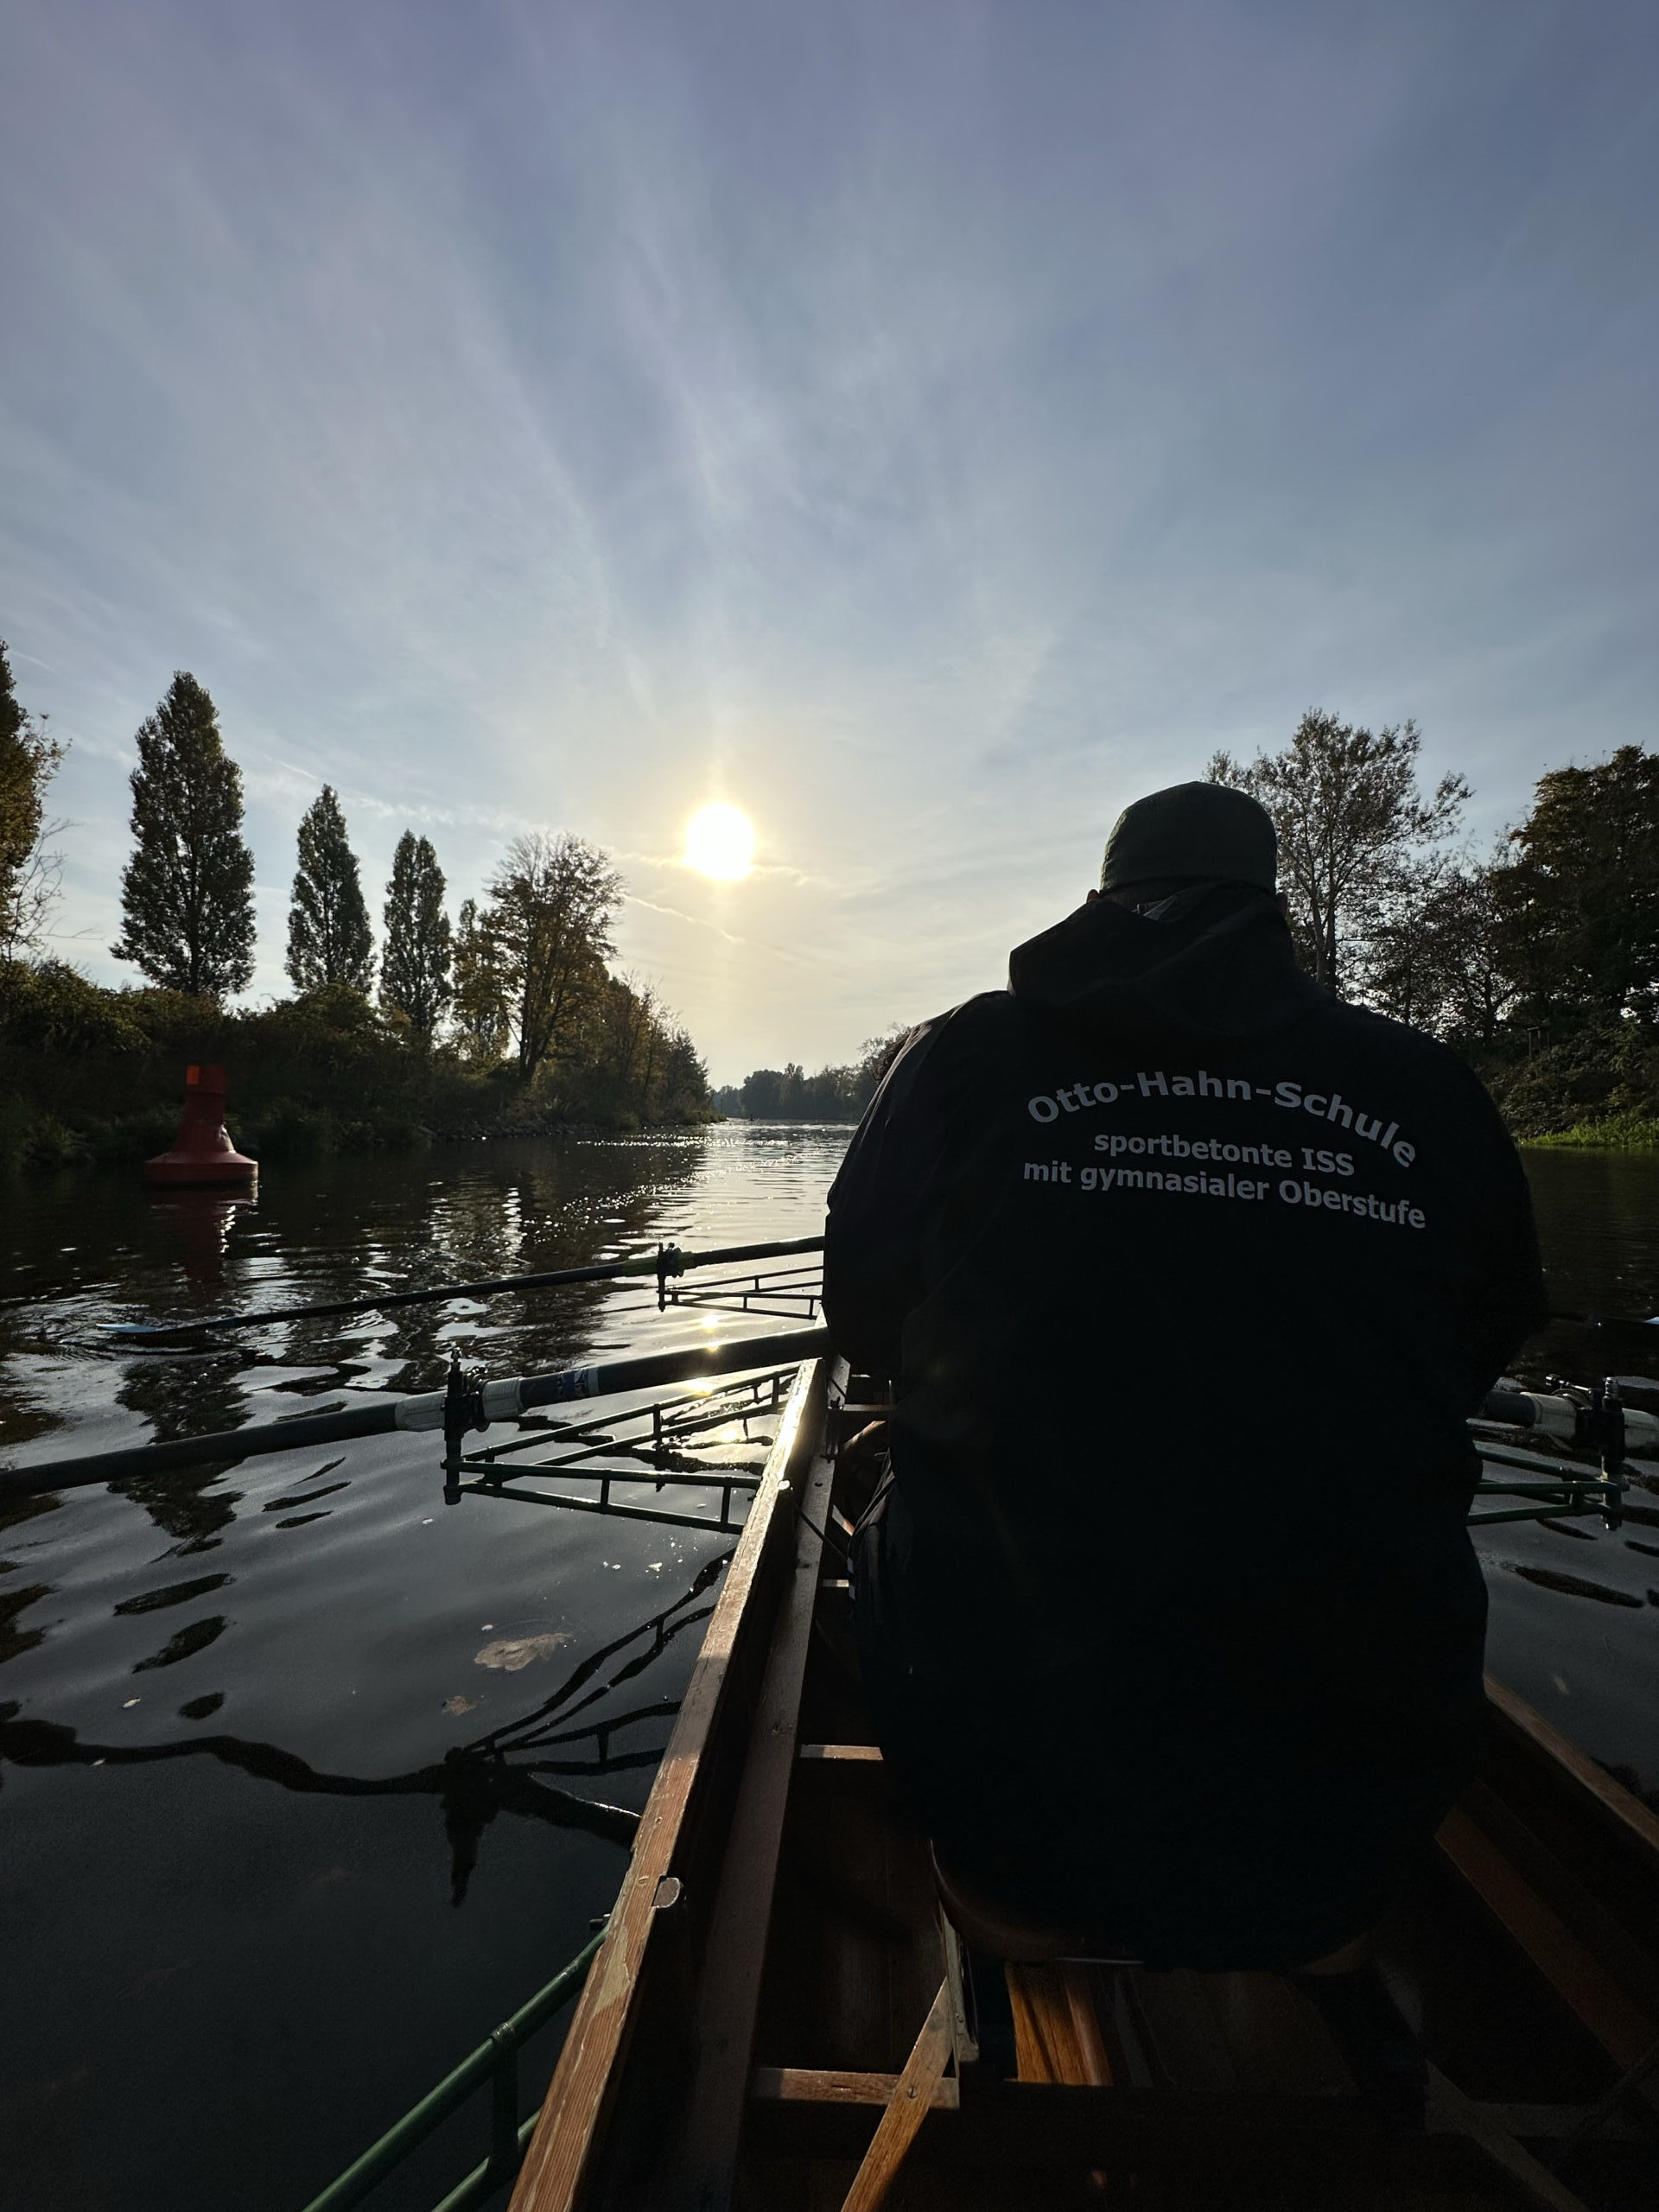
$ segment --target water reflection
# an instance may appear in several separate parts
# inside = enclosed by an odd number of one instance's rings
[[[578,1795],[538,1779],[549,1774],[595,1777],[657,1765],[663,1743],[615,1745],[613,1739],[654,1722],[656,1736],[679,1710],[678,1698],[664,1698],[573,1726],[574,1718],[655,1665],[683,1633],[707,1619],[713,1605],[698,1605],[729,1562],[728,1552],[704,1564],[685,1591],[669,1605],[594,1650],[531,1712],[408,1772],[378,1777],[321,1771],[293,1752],[270,1744],[220,1733],[134,1745],[83,1740],[73,1727],[24,1716],[16,1701],[0,1705],[0,1760],[21,1768],[145,1766],[206,1758],[296,1793],[346,1797],[431,1796],[437,1799],[448,1850],[451,1903],[464,1902],[484,1834],[501,1812],[588,1833],[629,1848],[640,1816],[634,1811]],[[161,1654],[134,1667],[136,1675],[185,1657],[213,1643],[226,1624],[217,1616],[186,1626]],[[169,1586],[117,1606],[118,1613],[142,1612],[186,1601],[231,1580],[220,1575]],[[207,1719],[223,1702],[222,1692],[195,1699],[180,1708],[181,1718]]]
[[[245,1403],[239,1355],[211,1354],[181,1362],[150,1359],[133,1362],[115,1397],[118,1404],[144,1421],[149,1440],[160,1441],[233,1428],[242,1424]],[[243,1493],[222,1489],[223,1468],[171,1470],[121,1479],[110,1487],[141,1505],[183,1553],[209,1549],[233,1518]]]
[[[240,1213],[257,1208],[257,1196],[186,1190],[150,1197],[152,1211],[171,1221],[189,1288],[201,1294],[203,1302],[220,1300],[226,1288],[226,1261],[232,1230]]]
[[[4,1716],[0,1912],[7,1929],[7,2005],[0,2009],[0,2088],[10,2193],[41,2205],[171,2202],[292,2212],[585,1942],[591,1916],[613,1904],[626,1844],[690,1674],[714,1590],[690,1587],[730,1539],[469,1499],[446,1514],[434,1443],[404,1437],[177,1476],[0,1510]],[[702,1320],[594,1287],[266,1329],[191,1365],[111,1348],[103,1325],[581,1264],[668,1242],[714,1247],[816,1233],[847,1132],[792,1130],[773,1143],[743,1128],[613,1141],[550,1139],[270,1168],[258,1203],[223,1224],[220,1286],[190,1281],[178,1219],[120,1171],[15,1183],[0,1201],[0,1446],[87,1452],[315,1409],[362,1390],[437,1386],[452,1343],[495,1375],[533,1371],[616,1347],[684,1342]],[[454,2166],[387,2184],[388,2212],[432,2203],[472,2157]],[[178,2126],[181,2052],[212,2066],[212,2089]],[[536,1648],[532,1674],[479,1665],[480,1647],[505,1640]],[[135,1675],[132,1669],[223,1617],[228,1624],[198,1649]],[[533,2102],[556,2037],[524,2075]]]
[[[19,1624],[22,1614],[54,1592],[53,1585],[37,1582],[14,1586],[0,1586],[0,1664],[38,1646],[46,1634],[43,1626],[24,1628]]]

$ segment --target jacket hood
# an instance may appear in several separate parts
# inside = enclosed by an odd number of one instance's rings
[[[1025,1003],[1073,1020],[1180,1029],[1217,1039],[1256,1036],[1286,1026],[1318,1006],[1332,1003],[1332,994],[1299,970],[1287,925],[1271,899],[1256,891],[1233,885],[1208,885],[1168,899],[1154,918],[1103,899],[1081,906],[1053,927],[1016,948],[1009,957],[1009,988]]]

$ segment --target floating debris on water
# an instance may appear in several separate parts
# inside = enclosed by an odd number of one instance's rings
[[[520,1671],[534,1662],[548,1656],[570,1641],[568,1632],[556,1631],[526,1637],[498,1639],[475,1655],[474,1664],[510,1672]]]
[[[441,1710],[445,1713],[457,1717],[474,1710],[479,1700],[470,1700],[462,1695],[457,1694],[443,1701]]]

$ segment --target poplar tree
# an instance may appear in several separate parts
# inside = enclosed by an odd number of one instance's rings
[[[465,900],[459,912],[453,971],[453,1009],[454,1024],[464,1050],[472,1059],[483,1065],[493,1065],[500,1060],[511,1036],[510,988],[505,957],[486,915],[480,915],[476,900]]]
[[[47,824],[44,812],[45,791],[63,756],[65,747],[46,736],[45,717],[31,715],[16,698],[5,642],[0,639],[0,958],[11,958],[38,945],[46,914],[57,892],[57,857],[44,851],[44,839],[62,824]]]
[[[135,852],[122,877],[123,931],[112,955],[137,964],[152,984],[215,997],[243,988],[252,976],[255,925],[252,897],[253,861],[241,834],[243,810],[239,770],[224,752],[212,698],[189,672],[176,671],[166,697],[136,734],[140,763],[130,777]]]
[[[301,820],[298,832],[298,868],[292,887],[286,970],[297,989],[305,992],[341,984],[365,995],[372,984],[374,964],[372,932],[359,878],[359,864],[348,844],[345,819],[335,791],[327,785]]]
[[[416,1039],[426,1045],[452,997],[453,932],[442,903],[446,887],[431,842],[405,830],[397,845],[383,914],[385,931],[379,994],[382,1007],[403,1011]]]

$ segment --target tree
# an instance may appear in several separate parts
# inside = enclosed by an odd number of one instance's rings
[[[469,1058],[492,1065],[504,1054],[511,1037],[509,986],[504,956],[475,900],[468,899],[460,908],[454,955],[452,1014],[461,1046]]]
[[[1451,833],[1469,789],[1458,775],[1444,776],[1427,802],[1419,795],[1416,775],[1421,738],[1413,721],[1375,733],[1344,723],[1329,712],[1311,709],[1304,715],[1287,749],[1276,755],[1260,754],[1245,767],[1221,751],[1210,762],[1209,779],[1247,791],[1268,809],[1278,833],[1281,883],[1287,896],[1291,921],[1305,964],[1317,980],[1338,991],[1347,984],[1356,961],[1354,941],[1375,928],[1392,899],[1411,895],[1408,875],[1422,849]]]
[[[301,819],[298,831],[298,867],[292,889],[286,969],[298,990],[305,992],[341,984],[366,995],[372,982],[374,962],[372,932],[360,883],[359,864],[349,846],[345,819],[335,791],[327,785]]]
[[[606,961],[614,950],[609,925],[622,896],[621,879],[603,853],[570,832],[552,837],[538,833],[515,839],[491,885],[485,929],[499,959],[517,1041],[520,1073],[528,1077],[553,1053],[565,1046],[566,1036],[599,997],[607,979]]]
[[[45,716],[31,715],[16,698],[5,641],[0,639],[0,959],[9,960],[40,947],[47,914],[57,893],[60,865],[57,855],[46,851],[46,840],[63,825],[47,823],[44,810],[46,791],[64,756],[65,746],[46,735]]]
[[[1376,1009],[1409,1025],[1437,1034],[1441,1017],[1444,994],[1439,937],[1442,896],[1456,871],[1443,855],[1431,854],[1415,863],[1405,862],[1391,869],[1385,896],[1367,900],[1364,933],[1350,966],[1350,980],[1357,985],[1357,995]]]
[[[660,1109],[663,1118],[673,1118],[706,1112],[709,1103],[707,1067],[688,1032],[676,1022],[663,1030],[664,1050],[662,1064]]]
[[[115,957],[133,962],[157,986],[216,997],[243,988],[251,976],[254,934],[252,857],[240,834],[243,814],[240,772],[224,753],[212,699],[192,675],[178,671],[165,698],[136,734],[140,763],[130,777],[135,852],[122,877],[123,932],[112,950]]]
[[[1504,944],[1503,912],[1497,895],[1495,864],[1456,869],[1448,874],[1433,896],[1428,917],[1433,979],[1440,1006],[1440,1033],[1461,1045],[1491,1046],[1516,1002],[1516,985]]]
[[[1659,1019],[1659,756],[1635,745],[1620,747],[1603,764],[1549,772],[1538,781],[1531,816],[1511,836],[1511,860],[1492,871],[1506,958],[1531,1019]]]
[[[452,996],[453,936],[443,903],[446,883],[431,842],[406,830],[399,840],[383,913],[385,931],[379,995],[382,1007],[400,1009],[406,1016],[416,1039],[428,1044]]]

